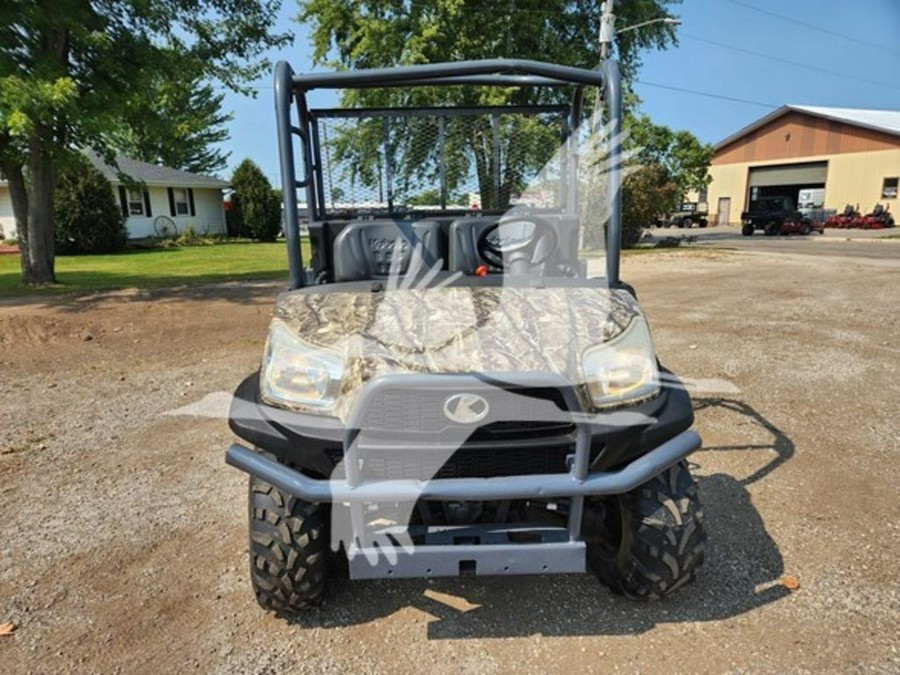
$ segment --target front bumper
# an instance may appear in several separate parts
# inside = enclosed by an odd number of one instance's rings
[[[587,473],[582,479],[576,475],[574,461],[571,473],[481,478],[438,479],[429,481],[407,480],[379,480],[352,485],[345,479],[315,479],[239,444],[232,444],[226,454],[226,463],[273,485],[286,493],[311,502],[363,503],[368,502],[402,502],[422,500],[467,501],[521,499],[545,499],[622,494],[631,491],[680,461],[700,447],[702,439],[695,431],[687,430],[616,471]]]
[[[626,410],[600,414],[583,411],[573,386],[560,376],[531,373],[518,373],[499,376],[402,374],[384,376],[370,382],[360,393],[354,411],[345,426],[332,419],[271,409],[256,402],[250,379],[240,387],[232,407],[231,426],[238,435],[277,457],[273,459],[239,444],[229,446],[226,462],[273,485],[288,494],[310,502],[348,505],[351,534],[346,542],[351,578],[364,578],[583,572],[587,547],[581,537],[585,497],[621,494],[635,489],[701,447],[700,435],[688,429],[693,420],[689,397],[668,374],[668,385],[661,397]],[[369,474],[366,470],[368,454],[390,448],[396,461],[388,466],[402,467],[407,459],[425,455],[438,456],[437,467],[466,445],[473,429],[456,427],[437,415],[428,419],[429,424],[444,425],[429,435],[402,424],[386,437],[379,425],[385,416],[371,416],[398,392],[411,393],[418,400],[440,400],[456,392],[478,393],[507,415],[523,415],[523,410],[551,424],[566,423],[571,430],[564,437],[564,462],[559,472],[481,477],[444,477],[432,472],[413,478]],[[551,500],[568,499],[567,527],[527,527],[528,538],[519,538],[521,528],[502,524],[427,528],[418,545],[385,555],[384,542],[364,522],[363,510],[367,504],[454,501]],[[522,403],[522,392],[553,390],[561,395],[559,403]],[[505,441],[528,450],[529,446],[558,442],[559,438]],[[340,443],[339,471],[327,450]],[[489,453],[505,444],[482,444],[478,451]]]

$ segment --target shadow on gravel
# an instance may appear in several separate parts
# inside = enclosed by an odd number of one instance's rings
[[[290,620],[297,626],[327,628],[371,622],[412,606],[433,616],[427,627],[428,639],[500,638],[532,636],[584,636],[641,634],[659,624],[723,620],[740,615],[785,597],[790,592],[778,582],[784,571],[782,555],[753,504],[747,486],[766,477],[794,454],[794,444],[788,437],[748,404],[732,399],[713,398],[694,401],[697,412],[715,406],[752,420],[772,435],[771,444],[707,447],[692,457],[701,469],[703,453],[759,450],[776,456],[746,479],[739,480],[727,474],[698,475],[709,539],[706,560],[695,583],[663,601],[639,604],[613,595],[590,575],[519,577],[499,577],[363,582],[335,581],[325,606]]]
[[[187,283],[181,286],[128,289],[114,289],[91,292],[79,292],[52,294],[33,294],[7,298],[0,297],[0,306],[13,307],[39,306],[69,312],[81,312],[92,309],[102,304],[141,302],[163,303],[168,302],[203,302],[220,300],[240,304],[253,304],[263,301],[273,304],[276,294],[285,289],[285,281],[280,277],[276,280],[264,280],[256,274],[247,276],[246,280],[241,280],[242,275],[232,275],[220,282]]]

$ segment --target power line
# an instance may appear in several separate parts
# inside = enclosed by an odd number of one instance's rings
[[[834,37],[859,44],[870,48],[879,50],[896,55],[900,55],[900,52],[891,49],[885,46],[871,43],[862,39],[851,36],[807,23],[797,19],[765,9],[759,7],[741,0],[728,0],[733,4],[747,8],[760,13],[764,14]]]
[[[682,32],[681,36],[698,42],[725,49],[762,58],[781,63],[818,72],[844,78],[895,89],[900,89],[896,83],[891,83],[843,73],[799,62],[786,59],[776,56],[706,39],[701,37]]]
[[[633,82],[646,86],[658,88],[710,98],[775,109],[782,107],[781,105],[727,96],[694,90],[668,85],[650,82],[638,79]]]

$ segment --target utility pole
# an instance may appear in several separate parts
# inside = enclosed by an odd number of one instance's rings
[[[615,38],[615,29],[614,0],[605,0],[601,6],[601,16],[599,42],[601,64],[609,58],[613,42]],[[592,135],[597,134],[603,122],[601,89],[598,87],[595,94],[594,107],[590,123],[590,131]],[[606,189],[598,184],[590,183],[584,186],[588,199],[599,199],[599,193]],[[585,245],[586,225],[583,218],[579,218],[579,227],[578,247],[581,251]],[[593,140],[589,146],[596,151],[596,146]]]
[[[601,20],[599,41],[600,45],[600,55],[602,60],[606,60],[609,56],[614,38],[615,34],[615,29],[614,0],[606,0],[601,6]]]
[[[605,61],[609,58],[615,36],[615,15],[613,14],[614,4],[614,0],[605,0],[601,6],[601,18],[599,39],[600,55],[601,63]],[[602,122],[601,111],[601,93],[599,87],[595,96],[594,112],[592,122],[592,131],[596,131]]]

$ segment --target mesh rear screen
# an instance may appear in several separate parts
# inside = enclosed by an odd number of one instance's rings
[[[324,211],[332,215],[403,208],[432,210],[439,209],[504,209],[516,203],[542,208],[560,208],[565,190],[565,178],[560,171],[560,147],[565,131],[566,108],[546,106],[537,108],[471,109],[448,108],[442,109],[374,111],[357,110],[311,111],[318,138]]]

